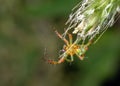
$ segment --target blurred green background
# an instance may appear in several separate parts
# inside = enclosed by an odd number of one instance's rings
[[[62,64],[58,65],[52,65],[48,64],[43,60],[44,56],[44,51],[46,47],[47,53],[45,57],[49,59],[57,59],[58,53],[62,47],[64,43],[54,34],[54,29],[57,29],[61,33],[63,33],[66,26],[64,25],[67,20],[72,8],[81,1],[79,0],[0,0],[0,86],[120,86],[120,30],[120,20],[118,20],[112,28],[109,28],[97,43],[91,46],[86,54],[84,61],[80,61],[76,56],[74,62],[70,64],[66,62]]]

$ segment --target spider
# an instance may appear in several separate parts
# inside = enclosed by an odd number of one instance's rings
[[[88,44],[84,44],[80,45],[74,42],[73,44],[73,40],[71,39],[73,39],[71,34],[67,33],[69,38],[69,42],[66,38],[62,37],[63,36],[59,33],[57,32],[59,31],[55,31],[55,32],[59,38],[63,40],[65,43],[65,45],[64,45],[62,50],[60,50],[64,53],[59,56],[61,58],[57,61],[53,60],[48,60],[46,61],[50,64],[59,64],[64,62],[65,60],[69,62],[73,62],[74,58],[73,60],[73,56],[76,55],[78,57],[79,57],[80,60],[83,60],[84,59],[84,55],[85,53],[88,49],[88,46],[92,43],[90,42],[86,43]],[[67,57],[70,56],[70,58]]]

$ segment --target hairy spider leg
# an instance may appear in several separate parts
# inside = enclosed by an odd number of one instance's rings
[[[69,42],[63,37],[62,36],[60,33],[58,33],[57,29],[55,32],[59,38],[63,40],[66,44],[68,46],[69,46]]]
[[[47,59],[47,62],[50,64],[55,64],[53,65],[62,63],[67,59],[64,59],[68,56],[67,55],[62,57],[57,61],[53,60],[48,59],[50,60]]]
[[[68,33],[70,45],[72,45],[72,39],[73,39],[71,34]]]
[[[85,50],[87,51],[89,46],[92,44],[92,40],[88,42],[85,46]]]
[[[80,58],[78,59],[83,60],[84,58],[84,54],[80,55],[79,56],[76,52],[76,55]]]
[[[50,64],[55,64],[53,65],[60,64],[56,61],[52,60],[48,60],[49,65]]]

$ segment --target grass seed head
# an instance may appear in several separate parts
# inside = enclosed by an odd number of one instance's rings
[[[78,38],[79,39],[85,40],[87,38],[90,40],[94,39],[97,36],[95,35],[100,35],[104,32],[105,32],[107,28],[112,26],[113,25],[115,21],[114,19],[117,12],[120,11],[120,0],[84,0],[74,8],[77,10],[75,11],[72,13],[71,13],[69,18],[67,22],[68,25],[69,23],[69,25],[64,34],[66,35],[67,31],[69,31],[71,28],[73,32],[71,33],[79,35]]]

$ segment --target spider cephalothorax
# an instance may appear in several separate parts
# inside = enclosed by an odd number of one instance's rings
[[[56,31],[55,32],[58,36],[61,40],[62,39],[65,43],[65,45],[64,45],[62,50],[60,51],[64,52],[59,56],[61,58],[57,61],[51,60],[47,60],[48,63],[53,64],[59,64],[65,61],[65,60],[69,62],[72,62],[73,60],[73,56],[75,55],[79,57],[81,61],[82,60],[84,59],[84,55],[85,53],[88,49],[88,46],[92,43],[88,42],[90,43],[80,45],[74,42],[72,42],[72,35],[68,33],[69,41]],[[67,57],[70,56],[70,58]]]

